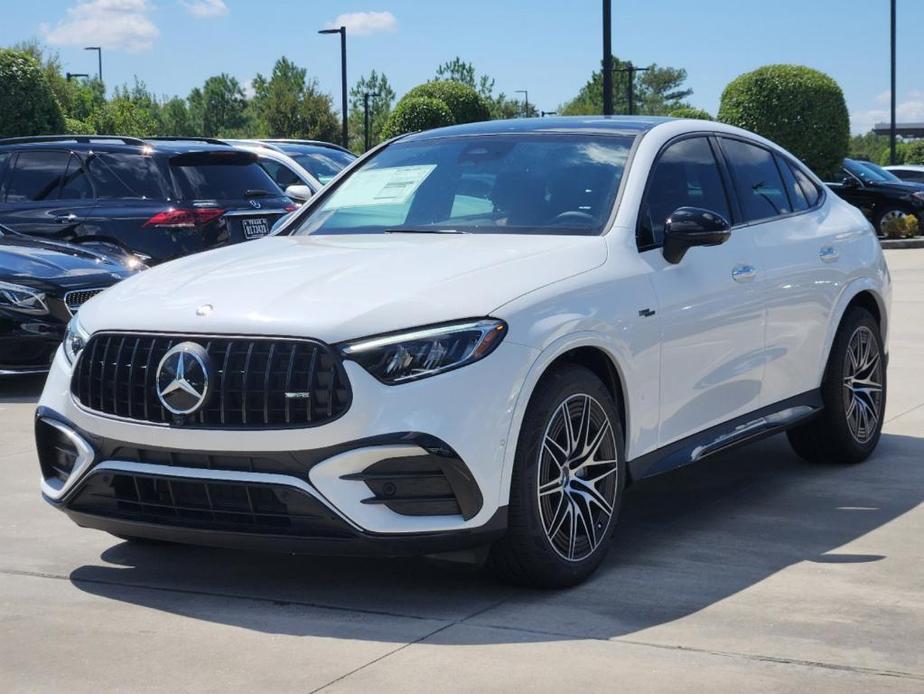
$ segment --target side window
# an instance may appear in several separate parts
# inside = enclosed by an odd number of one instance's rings
[[[821,192],[818,187],[801,168],[790,162],[787,162],[788,167],[792,172],[805,196],[808,206],[812,207],[817,204],[821,196]]]
[[[93,198],[93,191],[86,171],[80,159],[76,156],[72,154],[70,158],[60,193],[60,199],[67,200],[84,200]]]
[[[777,157],[777,163],[787,192],[794,211],[802,211],[808,209],[810,205],[802,188],[795,176],[794,172],[790,167],[788,162],[781,157]]]
[[[88,157],[86,167],[96,187],[97,197],[101,199],[168,199],[166,182],[162,173],[156,162],[154,157],[139,154],[120,152],[94,154]]]
[[[19,154],[7,185],[6,202],[13,202],[55,200],[58,196],[61,183],[64,176],[69,156],[68,152],[42,151],[26,151]]]
[[[668,146],[659,157],[650,176],[644,202],[640,211],[637,240],[640,250],[660,245],[663,241],[665,221],[678,207],[689,206],[704,208],[730,219],[729,205],[724,185],[709,140],[704,137],[695,137],[682,140]]]
[[[264,159],[260,158],[259,164],[274,181],[283,191],[290,185],[301,185],[302,181],[296,176],[296,174],[287,167],[279,163],[269,159]]]
[[[771,152],[761,147],[736,140],[722,138],[722,147],[726,155],[745,221],[753,222],[763,220],[791,212],[785,189]]]

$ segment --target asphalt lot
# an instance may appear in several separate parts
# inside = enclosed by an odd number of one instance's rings
[[[0,691],[25,691],[480,691],[751,691],[924,692],[924,311],[924,249],[889,252],[895,286],[887,424],[876,456],[860,467],[813,466],[797,460],[781,436],[636,486],[626,498],[619,536],[602,570],[583,586],[559,593],[509,589],[475,567],[434,560],[353,560],[245,553],[177,546],[135,547],[98,532],[79,529],[40,500],[30,421],[42,379],[0,381],[0,461],[4,474],[0,495]]]

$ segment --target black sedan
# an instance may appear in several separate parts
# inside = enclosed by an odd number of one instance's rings
[[[845,159],[839,174],[841,179],[827,184],[836,194],[861,210],[873,224],[879,234],[884,236],[885,228],[889,221],[902,215],[913,214],[920,222],[924,221],[924,186],[917,184],[903,181],[877,166],[857,160]]]
[[[62,338],[67,323],[85,301],[120,280],[144,268],[133,256],[115,256],[65,243],[46,241],[24,236],[0,226],[0,375],[46,372]]]

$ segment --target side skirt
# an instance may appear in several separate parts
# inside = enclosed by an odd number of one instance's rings
[[[628,470],[632,480],[637,480],[666,472],[701,460],[710,456],[771,435],[790,428],[811,418],[821,411],[823,403],[820,391],[816,389],[785,400],[710,428],[628,461]]]

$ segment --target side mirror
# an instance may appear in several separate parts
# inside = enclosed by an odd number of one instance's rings
[[[312,195],[311,189],[305,185],[289,185],[285,190],[285,195],[297,203],[302,204],[308,201]]]
[[[669,263],[676,264],[680,262],[689,248],[696,246],[714,246],[722,244],[730,238],[730,224],[722,215],[708,210],[692,207],[681,207],[674,211],[665,222],[663,250],[663,256]]]
[[[856,179],[851,176],[847,176],[842,179],[841,183],[844,188],[854,189],[859,187],[859,184]]]

